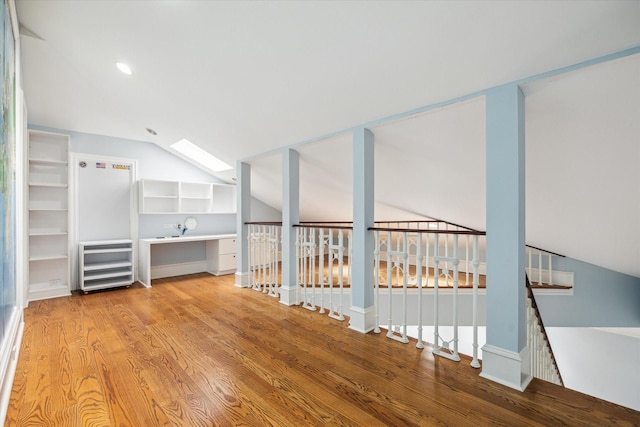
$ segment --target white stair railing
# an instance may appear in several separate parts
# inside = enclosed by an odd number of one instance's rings
[[[465,272],[467,283],[470,277],[473,284],[472,317],[473,339],[473,359],[471,363],[473,367],[480,367],[478,356],[478,297],[480,254],[479,239],[484,233],[434,221],[429,221],[426,230],[418,228],[409,223],[377,223],[373,229],[375,241],[374,254],[374,299],[376,324],[374,332],[381,333],[380,301],[386,296],[388,318],[386,336],[403,343],[408,343],[407,328],[409,314],[413,320],[416,313],[409,313],[408,296],[408,288],[417,288],[417,298],[418,348],[424,348],[423,333],[423,323],[429,314],[423,303],[425,289],[433,287],[434,304],[432,313],[434,325],[433,354],[458,361],[458,325],[459,265],[464,264],[470,272]],[[439,311],[441,304],[440,295],[443,286],[447,287],[447,293],[452,295],[452,313],[453,337],[447,341],[441,336]],[[410,272],[415,265],[415,273]],[[434,278],[429,281],[430,273]]]
[[[317,308],[320,314],[328,312],[328,316],[340,321],[344,321],[344,298],[348,295],[344,289],[350,285],[351,275],[351,250],[352,234],[351,227],[346,225],[321,225],[301,224],[296,226],[297,232],[297,270],[299,298],[304,308],[315,311]],[[345,264],[345,255],[348,260]]]
[[[279,262],[281,243],[281,225],[270,223],[249,223],[248,228],[249,264],[251,288],[257,291],[260,291],[273,297],[279,297],[279,292],[280,262]]]
[[[554,357],[550,342],[549,342],[538,310],[530,286],[527,286],[527,298],[526,302],[527,306],[526,310],[527,316],[527,343],[530,350],[530,367],[532,376],[561,386],[563,385],[562,379]]]
[[[554,278],[553,261],[553,257],[565,257],[561,255],[531,246],[526,246],[527,263],[526,272],[531,283],[541,287],[544,286],[549,286],[551,287],[558,284],[556,279]],[[559,283],[565,285],[565,283]]]

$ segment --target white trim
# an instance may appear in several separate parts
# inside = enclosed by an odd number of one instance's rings
[[[349,328],[358,332],[366,334],[374,330],[375,328],[375,306],[371,306],[366,308],[351,306],[350,309],[350,317]]]
[[[553,285],[566,286],[574,286],[574,272],[560,271],[556,270],[552,270],[551,276]],[[533,267],[527,267],[526,269],[530,283],[533,285],[537,284],[540,280],[538,278],[541,274],[543,283],[549,283],[549,273],[548,269],[544,269],[540,272],[539,268]]]
[[[301,302],[297,300],[297,290],[296,286],[290,287],[281,286],[279,289],[280,297],[280,303],[289,306],[297,305]]]
[[[520,391],[524,391],[532,379],[530,371],[530,352],[527,346],[517,353],[487,344],[482,347],[483,359],[481,377]]]
[[[236,272],[235,275],[235,286],[240,288],[244,288],[252,286],[251,285],[251,273],[249,272]]]
[[[186,262],[174,264],[151,266],[151,280],[161,278],[178,276],[199,273],[207,271],[207,265],[206,260],[202,260],[202,261]]]
[[[21,308],[15,307],[11,316],[7,330],[7,334],[4,339],[0,351],[0,424],[4,425],[8,407],[19,354],[24,328],[23,312]]]
[[[555,288],[532,288],[534,296],[574,296],[574,288],[572,287],[567,289]]]

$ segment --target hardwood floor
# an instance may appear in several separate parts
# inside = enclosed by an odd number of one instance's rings
[[[234,288],[232,275],[220,278],[204,274],[154,281],[151,290],[141,286],[35,302],[26,310],[24,335],[6,422],[6,426],[210,426],[214,425],[275,426],[396,426],[429,425],[472,426],[639,425],[640,413],[535,379],[524,394],[481,378],[465,357],[460,363],[433,357],[429,348],[416,349],[414,340],[406,346],[376,334],[365,335],[349,330],[347,325],[298,307],[284,307],[277,300],[249,289]]]

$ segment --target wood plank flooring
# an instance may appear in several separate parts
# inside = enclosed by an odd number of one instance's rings
[[[233,287],[233,276],[217,278],[206,274],[154,280],[151,290],[140,286],[31,303],[25,314],[25,331],[7,417],[6,426],[254,426],[471,426],[640,425],[640,413],[535,379],[524,394],[481,378],[465,357],[460,363],[433,357],[429,348],[418,350],[412,340],[407,346],[375,334],[364,335],[350,330],[347,325],[301,308],[283,306],[275,299],[252,290]]]

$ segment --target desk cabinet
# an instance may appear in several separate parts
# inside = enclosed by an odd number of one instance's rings
[[[130,286],[133,282],[133,249],[131,240],[109,240],[107,241],[88,241],[79,243],[79,268],[80,288],[86,293],[89,291],[114,287],[125,286]]]
[[[207,249],[208,271],[216,276],[230,274],[234,273],[236,270],[236,262],[237,246],[235,238],[231,238],[227,239],[222,239],[207,242]]]
[[[139,239],[139,257],[138,282],[147,287],[151,287],[151,279],[204,272],[208,272],[215,275],[222,275],[234,273],[236,269],[236,234],[223,234],[219,235],[190,235],[178,237]],[[152,247],[179,244],[189,242],[206,242],[204,248],[206,253],[202,255],[201,261],[187,262],[165,265],[161,265],[152,262]]]

